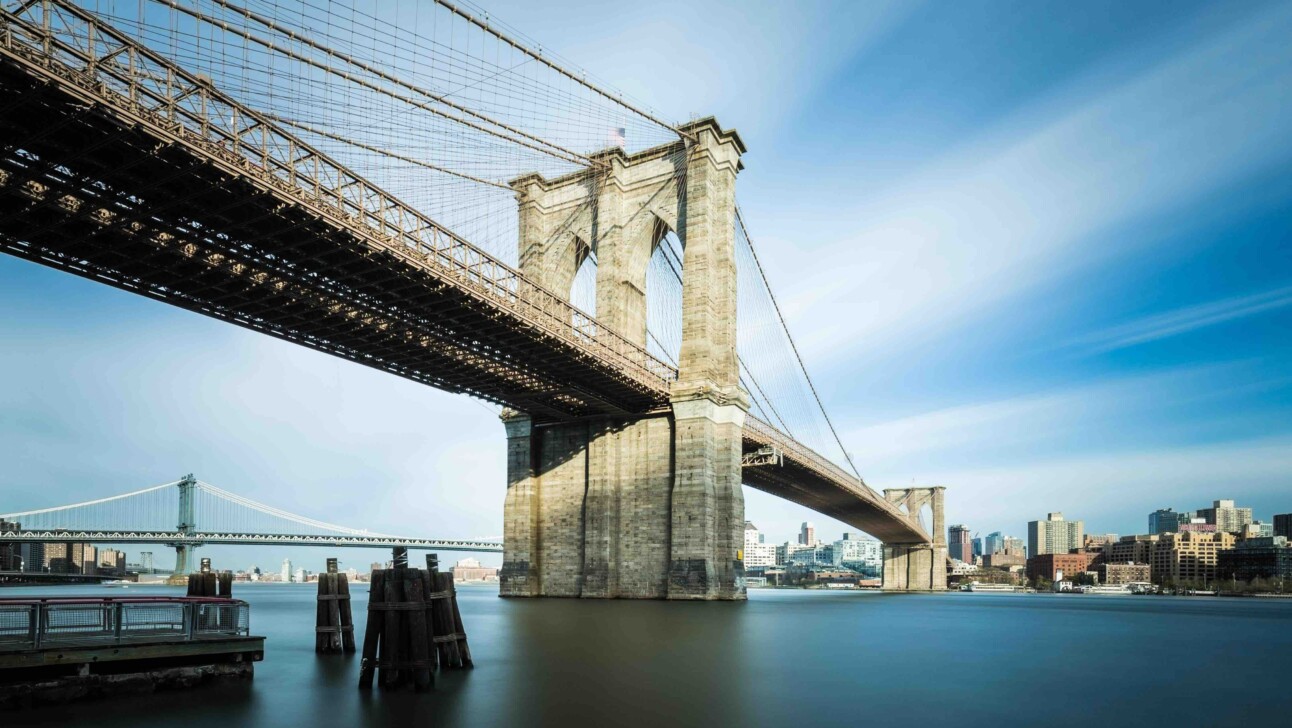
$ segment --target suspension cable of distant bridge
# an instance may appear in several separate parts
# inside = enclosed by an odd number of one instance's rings
[[[122,494],[92,500],[68,505],[54,507],[7,514],[0,514],[0,518],[10,521],[25,517],[98,505],[130,498],[175,486],[180,481],[172,481]]]

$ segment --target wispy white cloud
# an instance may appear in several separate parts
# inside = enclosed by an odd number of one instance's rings
[[[1179,208],[1233,182],[1285,162],[1292,150],[1286,130],[1292,123],[1292,57],[1285,40],[1292,32],[1292,5],[1263,10],[1160,61],[1111,88],[1079,82],[1008,118],[979,138],[895,184],[888,192],[850,207],[822,210],[803,219],[802,240],[832,240],[806,255],[784,257],[795,274],[782,276],[790,286],[782,295],[799,324],[795,326],[814,361],[833,361],[864,352],[881,353],[942,333],[1024,291],[1126,251],[1126,241],[1100,238],[1101,233],[1123,223]],[[765,246],[793,245],[772,237]]]
[[[1273,290],[1197,304],[1141,318],[1077,337],[1070,342],[1070,346],[1082,348],[1092,353],[1101,353],[1129,347],[1182,334],[1199,329],[1267,312],[1292,305],[1292,286]]]
[[[1253,368],[1250,362],[1232,362],[1215,365],[1183,367],[1109,379],[1097,379],[1041,391],[935,409],[849,429],[843,438],[868,481],[872,477],[922,478],[929,469],[954,467],[976,468],[1063,451],[1120,450],[1191,437],[1225,438],[1225,422],[1215,416],[1196,423],[1186,418],[1178,422],[1168,422],[1177,412],[1218,407],[1230,412],[1242,397],[1287,384],[1286,376],[1273,376]],[[1148,422],[1161,422],[1146,429]]]

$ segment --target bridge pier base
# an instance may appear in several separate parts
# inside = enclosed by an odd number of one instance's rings
[[[508,487],[504,510],[504,561],[500,576],[501,596],[655,599],[744,599],[743,566],[737,557],[743,544],[743,503],[739,474],[741,434],[737,422],[715,423],[712,412],[701,409],[700,417],[662,414],[639,418],[599,418],[576,422],[535,426],[529,417],[512,412],[503,416],[508,436]]]
[[[930,507],[932,518],[932,543],[886,543],[883,547],[884,560],[882,589],[886,591],[942,591],[946,589],[948,552],[944,527],[944,486],[919,488],[885,489],[884,496],[886,500],[905,509],[912,518],[917,518],[920,511],[926,505]]]
[[[882,589],[886,591],[944,591],[947,587],[947,546],[943,544],[884,544],[883,549],[883,574]]]

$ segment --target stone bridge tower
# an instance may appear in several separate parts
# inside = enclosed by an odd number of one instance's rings
[[[548,181],[535,173],[512,181],[519,204],[519,261],[525,275],[559,294],[568,294],[582,260],[593,251],[597,255],[596,310],[598,320],[641,346],[646,344],[646,271],[655,247],[670,229],[683,241],[682,332],[679,371],[667,410],[636,416],[594,418],[575,422],[537,423],[527,414],[508,410],[503,416],[508,442],[508,485],[505,503],[504,562],[500,576],[502,596],[553,596],[598,598],[743,599],[744,502],[741,487],[741,442],[748,397],[740,388],[736,344],[735,182],[745,148],[738,135],[708,118],[686,125],[683,140],[629,155],[616,148],[598,154],[601,165]]]
[[[910,518],[917,521],[921,510],[926,504],[931,508],[932,522],[931,543],[885,543],[883,547],[883,589],[887,591],[941,591],[946,589],[948,550],[945,533],[944,516],[944,486],[883,490],[887,501],[905,509]]]

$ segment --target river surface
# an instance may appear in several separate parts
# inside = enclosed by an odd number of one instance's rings
[[[979,725],[1116,726],[1135,725],[1286,726],[1292,713],[1292,600],[1072,595],[945,594],[923,595],[752,589],[747,604],[499,599],[495,586],[459,586],[460,602],[476,669],[438,674],[433,693],[357,690],[358,657],[314,654],[315,586],[235,584],[234,595],[252,604],[251,631],[267,637],[265,661],[255,666],[255,681],[0,714],[0,725],[125,727],[430,726],[876,726]],[[177,587],[73,587],[0,589],[0,596],[96,594],[127,595],[182,593]],[[367,595],[362,583],[354,591],[359,644]]]

